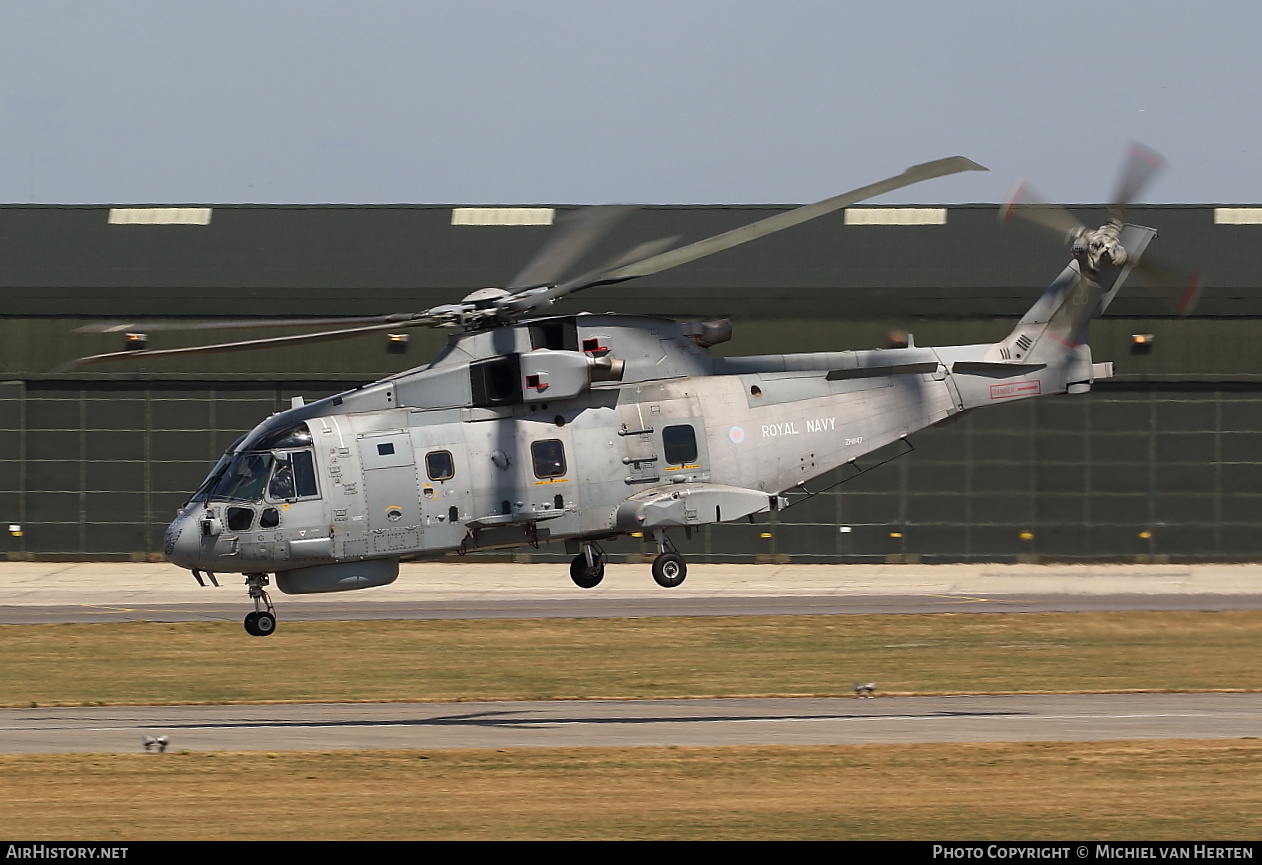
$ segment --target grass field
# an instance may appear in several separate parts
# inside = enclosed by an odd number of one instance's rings
[[[1262,741],[1246,738],[1234,741],[976,744],[954,745],[149,754],[0,755],[0,823],[12,837],[112,841],[155,839],[667,839],[823,839],[1223,841],[1262,837]],[[11,706],[215,702],[597,698],[775,694],[848,694],[854,681],[875,681],[881,694],[1083,691],[1262,690],[1262,612],[1107,613],[285,623],[273,638],[248,638],[236,623],[0,626],[0,703]]]
[[[1256,840],[1262,832],[1262,742],[1143,742],[884,746],[583,749],[240,754],[32,755],[0,756],[0,823],[10,836],[47,841],[87,839],[103,842],[152,839],[899,839],[945,841],[1071,841]]]
[[[0,627],[0,704],[11,706],[305,701],[458,700],[849,694],[855,681],[874,681],[883,694],[998,693],[1064,691],[1262,690],[1262,612],[1212,612],[737,617],[339,622],[289,623],[268,639],[247,637],[236,623],[132,624],[67,624]]]

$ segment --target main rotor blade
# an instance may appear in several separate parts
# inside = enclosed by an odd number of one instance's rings
[[[899,175],[876,182],[813,204],[805,205],[699,241],[625,265],[590,274],[550,288],[534,296],[531,307],[545,305],[568,294],[597,285],[614,283],[657,273],[719,252],[797,225],[861,201],[926,180],[966,171],[984,171],[988,169],[963,157],[957,156],[913,166]]]
[[[644,242],[623,252],[599,268],[575,279],[573,282],[585,282],[598,276],[608,270],[637,262],[658,254],[669,248],[678,240],[678,235]],[[516,315],[539,306],[547,306],[551,301],[536,301],[549,290],[545,285],[534,288],[521,290],[516,294],[499,300],[495,310],[496,316],[501,319]]]
[[[635,208],[623,205],[606,205],[586,208],[567,214],[551,238],[534,257],[505,287],[510,292],[557,282],[571,266],[596,245],[615,225]]]
[[[73,333],[175,332],[184,331],[295,327],[315,327],[331,325],[347,325],[406,320],[412,314],[391,314],[375,316],[267,319],[235,319],[216,321],[182,322],[176,321],[127,322],[117,321],[104,321],[87,324],[75,329]]]
[[[1118,180],[1118,184],[1112,200],[1111,209],[1119,219],[1124,219],[1125,209],[1136,200],[1142,191],[1156,174],[1167,164],[1162,156],[1149,148],[1136,142],[1130,142]]]
[[[419,316],[407,321],[399,321],[363,327],[246,341],[168,349],[121,351],[79,358],[56,367],[52,372],[66,372],[88,365],[141,358],[168,357],[202,354],[235,352],[348,339],[370,333],[429,325],[435,320],[431,317]]]

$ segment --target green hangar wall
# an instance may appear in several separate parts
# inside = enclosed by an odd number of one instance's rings
[[[75,327],[102,318],[123,320],[154,348],[242,339],[241,332],[213,329],[223,319],[355,315],[416,311],[510,279],[548,238],[548,225],[525,224],[509,209],[424,206],[145,208],[0,206],[0,524],[19,527],[0,535],[0,546],[9,558],[144,558],[156,555],[166,523],[232,439],[299,395],[311,400],[427,361],[445,341],[441,332],[413,331],[404,354],[392,353],[382,335],[315,346],[56,371],[70,358],[122,348],[120,333],[74,334]],[[1262,557],[1262,217],[1250,207],[1132,207],[1129,219],[1161,230],[1152,253],[1206,271],[1208,288],[1193,317],[1171,316],[1170,286],[1145,286],[1135,277],[1092,334],[1096,360],[1114,360],[1118,375],[1086,395],[1053,397],[990,408],[912,437],[914,451],[857,477],[852,470],[816,481],[791,509],[756,523],[714,526],[679,544],[693,560],[831,562],[1248,560]],[[862,222],[840,213],[647,279],[594,290],[565,301],[558,312],[581,310],[733,318],[736,337],[715,352],[740,354],[875,347],[894,329],[911,331],[921,346],[1000,339],[1067,261],[1066,247],[1026,226],[999,226],[993,205],[921,210],[886,208]],[[645,207],[629,215],[577,271],[652,237],[678,236],[681,244],[765,217],[784,206]],[[145,329],[157,319],[178,318],[209,328],[189,334]],[[610,550],[632,558],[648,551],[640,540],[626,538]],[[1148,353],[1133,353],[1131,334],[1154,334]],[[523,554],[561,562],[564,552],[546,547]],[[1080,208],[1085,222],[1105,218],[1100,209]],[[263,327],[247,338],[293,332]]]

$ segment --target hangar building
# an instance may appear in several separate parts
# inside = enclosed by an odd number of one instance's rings
[[[104,318],[133,322],[126,330],[145,332],[145,320],[173,317],[209,325],[223,319],[359,315],[417,311],[508,280],[532,257],[565,207],[337,206],[91,207],[0,205],[0,521],[12,528],[0,540],[9,558],[122,559],[155,556],[166,524],[232,439],[297,396],[313,399],[427,362],[446,339],[441,332],[414,329],[402,354],[382,336],[293,348],[54,371],[73,357],[122,348],[122,334],[73,334],[78,325]],[[1127,219],[1160,229],[1150,253],[1206,272],[1207,291],[1192,317],[1174,317],[1167,302],[1133,278],[1091,336],[1096,361],[1114,360],[1118,375],[1087,395],[1052,397],[995,407],[912,437],[916,451],[757,523],[715,526],[679,546],[693,561],[902,562],[1098,560],[1103,561],[1246,560],[1262,555],[1262,208],[1137,205]],[[562,302],[557,311],[648,313],[689,318],[732,317],[736,335],[718,354],[751,354],[880,347],[894,329],[910,331],[921,346],[1000,339],[1068,260],[1067,248],[1028,225],[999,226],[993,204],[936,208],[868,208],[838,213],[658,275],[581,294]],[[591,256],[595,264],[645,240],[671,235],[686,243],[788,209],[780,206],[648,206],[633,212]],[[149,348],[292,333],[267,328],[255,331],[152,332]],[[630,538],[610,551],[635,557],[648,549]],[[1091,225],[1107,218],[1102,208],[1074,208]],[[559,547],[526,552],[538,559],[569,559]],[[1132,345],[1133,334],[1152,334],[1146,351]],[[847,473],[809,485],[822,490]]]

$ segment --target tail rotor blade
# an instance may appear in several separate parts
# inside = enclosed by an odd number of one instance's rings
[[[1136,201],[1144,189],[1156,175],[1164,168],[1166,163],[1163,157],[1155,151],[1137,142],[1131,142],[1128,147],[1110,208],[1118,218],[1122,219],[1127,207]]]
[[[1191,271],[1146,254],[1133,271],[1148,289],[1150,293],[1161,301],[1176,314],[1182,316],[1190,315],[1195,310],[1206,287],[1205,274],[1199,270]]]
[[[999,218],[1002,223],[1007,223],[1016,218],[1020,218],[1055,232],[1062,240],[1076,235],[1085,229],[1084,225],[1068,211],[1059,205],[1052,204],[1038,192],[1028,180],[1022,179],[1014,186],[1000,211]]]

